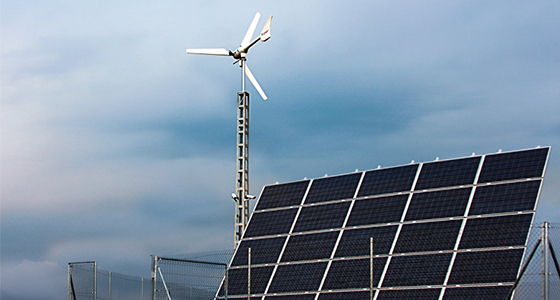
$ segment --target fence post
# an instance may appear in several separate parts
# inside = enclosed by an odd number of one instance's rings
[[[225,300],[227,300],[228,294],[228,275],[229,269],[228,271],[228,266],[226,263],[225,268],[225,277],[224,294]]]
[[[543,300],[549,300],[549,257],[549,248],[548,233],[549,223],[544,221],[542,228],[542,238],[543,242],[542,245],[542,267],[543,275],[542,290]]]
[[[248,248],[248,300],[252,299],[251,298],[251,263],[251,248]]]
[[[373,263],[373,237],[370,237],[370,300],[373,300],[373,276],[374,278],[373,270],[374,272]]]
[[[157,285],[157,263],[158,257],[153,255],[152,256],[152,262],[151,281],[151,299],[154,300],[156,299],[156,297],[157,289],[156,291]]]
[[[113,272],[109,271],[109,284],[108,299],[111,300],[111,296],[112,284],[112,273]]]
[[[93,300],[97,300],[97,262],[95,261],[93,262],[94,266],[94,287],[93,296]]]
[[[73,300],[71,299],[72,291],[71,272],[71,265],[72,264],[68,263],[68,275],[67,279],[68,283],[68,300]]]

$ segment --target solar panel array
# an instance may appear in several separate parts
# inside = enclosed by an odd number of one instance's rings
[[[517,276],[525,252],[529,229],[535,212],[550,148],[539,148],[393,167],[322,178],[265,186],[259,199],[243,237],[229,268],[227,298],[248,298],[248,248],[251,248],[250,287],[251,299],[283,300],[288,299],[307,300],[352,299],[370,299],[370,237],[373,237],[373,283],[375,300],[396,299],[505,299]],[[224,299],[224,286],[217,297]]]

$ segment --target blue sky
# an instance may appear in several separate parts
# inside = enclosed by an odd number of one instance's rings
[[[185,48],[209,47],[236,49],[256,12],[263,14],[258,31],[272,14],[271,40],[251,48],[248,64],[270,99],[265,103],[251,85],[251,193],[259,194],[263,185],[389,166],[450,158],[551,145],[552,149],[536,221],[560,222],[560,66],[560,1],[495,1],[257,1],[50,1],[4,0],[1,7],[1,195],[2,299],[60,299],[66,296],[66,264],[71,261],[97,260],[102,269],[149,277],[149,254],[173,254],[226,249],[233,245],[233,204],[229,196],[235,187],[235,98],[240,86],[240,70],[229,57],[186,56]]]

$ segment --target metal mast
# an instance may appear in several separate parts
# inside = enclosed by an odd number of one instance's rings
[[[249,219],[249,202],[247,196],[249,192],[249,111],[250,102],[249,93],[245,91],[245,59],[243,56],[240,61],[240,66],[242,70],[242,91],[237,94],[237,164],[236,182],[235,213],[235,221],[234,248],[236,248],[242,236]]]

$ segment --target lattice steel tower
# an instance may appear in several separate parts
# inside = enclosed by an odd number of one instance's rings
[[[242,91],[237,94],[237,162],[236,185],[236,190],[234,199],[235,203],[235,227],[234,246],[236,247],[241,238],[249,219],[249,201],[248,197],[249,191],[249,114],[250,98],[248,92]]]

